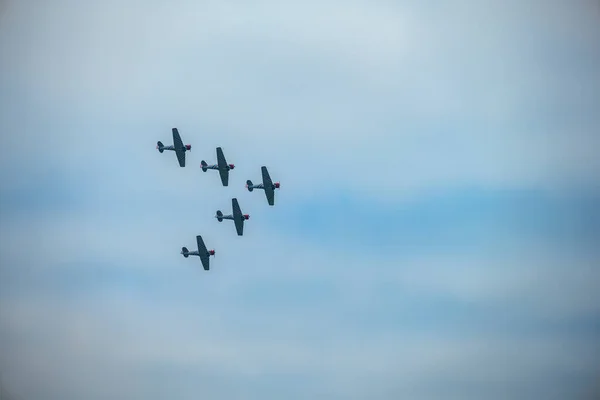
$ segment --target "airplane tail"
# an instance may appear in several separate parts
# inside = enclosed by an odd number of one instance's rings
[[[222,222],[223,220],[223,214],[219,209],[216,213],[216,216],[219,222]]]
[[[163,153],[164,149],[164,146],[161,141],[158,141],[157,144],[156,148],[158,149],[160,153]]]
[[[189,256],[189,252],[187,248],[186,247],[182,247],[182,249],[181,254],[186,258],[190,257]]]
[[[253,191],[253,184],[251,180],[247,180],[246,185],[246,187],[250,193],[251,192]]]
[[[206,172],[207,170],[208,163],[207,165],[206,161],[202,160],[201,163],[201,167],[203,172]]]

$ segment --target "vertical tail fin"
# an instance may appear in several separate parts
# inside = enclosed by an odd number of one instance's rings
[[[206,161],[202,160],[201,163],[201,167],[203,172],[206,172],[207,170],[208,163],[207,165]]]
[[[158,149],[160,153],[163,153],[164,149],[164,146],[161,141],[158,141],[157,144],[156,148]]]
[[[246,187],[250,193],[251,192],[253,191],[253,184],[251,180],[247,180],[246,185]]]

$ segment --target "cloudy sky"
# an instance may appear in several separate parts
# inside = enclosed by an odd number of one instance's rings
[[[600,376],[600,156],[600,4],[596,1],[295,1],[151,1],[1,0],[0,5],[0,331],[0,372],[5,389],[26,399],[308,399],[592,399]],[[274,208],[267,205],[263,192],[249,193],[243,188],[247,178],[259,182],[262,164],[281,185]],[[156,140],[170,144],[172,126],[193,146],[186,169],[179,168],[174,153],[157,153]],[[200,160],[215,162],[217,145],[236,166],[225,189],[214,172],[201,173]],[[232,196],[251,217],[241,238],[230,223],[214,221],[214,210],[230,211]],[[198,233],[217,254],[210,272],[203,271],[197,258],[182,258],[180,247],[193,248]]]

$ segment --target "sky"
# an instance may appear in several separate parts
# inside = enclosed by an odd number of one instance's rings
[[[597,399],[600,395],[600,157],[600,4],[596,1],[357,1],[149,1],[1,0],[0,5],[0,341],[0,373],[5,391],[21,399],[309,399]],[[259,183],[263,164],[282,185],[271,208],[262,193],[245,191],[247,178]],[[185,169],[179,167],[173,152],[157,153],[156,140],[170,145],[173,126],[192,147]],[[222,147],[228,162],[235,164],[228,187],[222,187],[216,171],[201,172],[199,161],[216,162],[216,146]],[[234,196],[250,217],[240,238],[229,220],[219,224],[213,217],[217,208],[229,213]],[[207,273],[197,258],[180,256],[182,245],[192,249],[199,233],[216,254]]]

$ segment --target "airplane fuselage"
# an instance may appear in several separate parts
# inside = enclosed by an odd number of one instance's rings
[[[162,150],[169,150],[174,151],[176,150],[174,146],[172,145],[168,146],[163,146]],[[185,151],[189,151],[189,150],[185,145],[182,149],[185,153]]]
[[[215,218],[222,220],[236,220],[236,217],[232,214],[228,214],[230,215],[221,215],[223,216],[216,215]],[[237,217],[240,220],[244,221],[249,219],[249,214],[242,214]]]
[[[265,187],[263,183],[259,184],[253,185],[247,185],[248,188],[255,189],[265,189]],[[279,188],[279,183],[277,182],[278,183],[274,183],[271,185],[271,189],[274,189],[272,190]]]
[[[228,171],[232,169],[234,169],[229,165],[224,166],[226,167],[221,168],[216,164],[212,165],[208,165],[205,167],[206,169],[221,170]]]
[[[162,150],[168,150],[175,151],[176,149],[174,145],[164,146],[163,144],[161,147],[157,146],[157,149]],[[189,145],[185,145],[180,149],[184,152],[189,151],[191,151],[191,145],[187,144]]]
[[[185,254],[188,254],[186,255],[198,256],[200,255],[198,251],[191,251]]]

